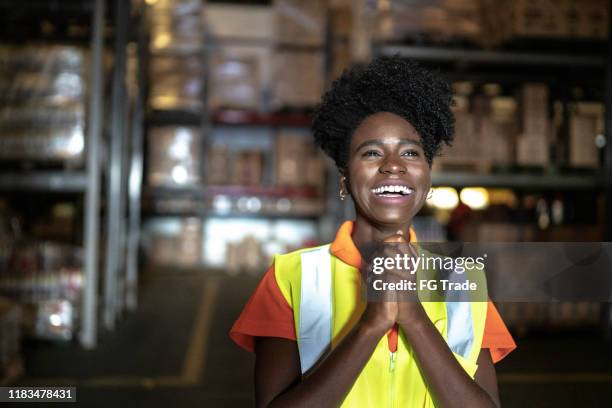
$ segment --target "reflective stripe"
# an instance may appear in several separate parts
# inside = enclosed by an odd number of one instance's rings
[[[472,318],[472,306],[470,302],[469,294],[465,291],[452,290],[445,293],[445,299],[447,315],[447,343],[452,351],[467,359],[469,356],[474,339],[474,334]],[[442,273],[446,274],[446,279],[453,283],[464,283],[467,279],[467,273],[460,273],[455,270],[446,270]]]
[[[302,374],[306,373],[331,346],[332,334],[332,282],[331,269],[332,261],[330,251],[330,244],[310,251],[306,251],[301,254],[301,281],[299,335],[299,350]]]
[[[474,339],[474,333],[473,329],[471,303],[467,302],[446,302],[447,318],[447,342],[451,351],[467,359],[469,356]]]

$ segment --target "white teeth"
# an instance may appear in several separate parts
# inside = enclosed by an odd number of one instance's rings
[[[411,194],[413,190],[410,188],[405,186],[393,185],[388,185],[373,189],[372,188],[372,192],[376,194],[389,193],[401,193],[405,195]]]

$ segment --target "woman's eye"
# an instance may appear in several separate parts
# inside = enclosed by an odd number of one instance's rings
[[[416,150],[407,150],[402,153],[402,156],[406,156],[417,157],[421,154]]]
[[[379,152],[375,150],[369,150],[365,152],[364,152],[363,156],[366,157],[376,157],[381,156],[380,152]]]

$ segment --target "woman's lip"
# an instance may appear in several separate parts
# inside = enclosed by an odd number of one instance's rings
[[[385,204],[403,204],[409,201],[412,197],[413,193],[407,195],[397,194],[377,194],[373,193],[375,200],[376,200]]]

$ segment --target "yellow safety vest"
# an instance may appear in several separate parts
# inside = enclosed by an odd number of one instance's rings
[[[293,310],[302,373],[306,374],[324,355],[336,346],[358,321],[366,305],[366,300],[362,297],[361,278],[359,270],[331,254],[329,244],[314,248],[304,249],[283,255],[277,255],[274,262],[276,280],[284,297]],[[400,329],[396,353],[390,353],[386,335],[379,341],[372,355],[342,403],[342,407],[434,407],[433,402],[416,362],[410,345]],[[473,378],[477,368],[476,362],[481,348],[487,309],[487,301],[426,301],[420,297],[424,309],[465,371]],[[483,271],[469,274],[469,279],[487,287]],[[418,270],[417,279],[424,277],[425,272]]]

